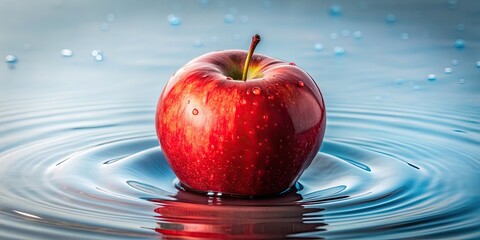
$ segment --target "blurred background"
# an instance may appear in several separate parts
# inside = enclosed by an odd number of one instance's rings
[[[449,104],[476,103],[475,97],[479,91],[479,71],[475,66],[479,60],[480,4],[475,1],[354,1],[232,1],[218,0],[182,1],[146,1],[142,2],[122,1],[23,1],[1,0],[0,13],[5,20],[0,23],[0,54],[5,58],[11,54],[17,59],[13,70],[6,62],[0,70],[2,97],[14,92],[21,96],[31,89],[36,93],[77,91],[84,88],[109,94],[119,98],[149,98],[154,102],[171,74],[191,59],[207,52],[226,49],[248,49],[251,36],[255,33],[262,34],[263,40],[256,51],[260,53],[295,62],[311,74],[318,83],[327,99],[339,97],[344,99],[353,98],[390,100],[410,104],[421,104],[426,101],[439,101]],[[101,51],[101,61],[97,61],[91,53],[95,50]],[[428,74],[434,74],[438,81],[428,82]]]

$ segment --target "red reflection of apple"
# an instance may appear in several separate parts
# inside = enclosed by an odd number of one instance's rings
[[[155,231],[161,234],[164,239],[212,239],[218,238],[227,239],[282,239],[286,237],[293,237],[294,234],[324,231],[321,227],[327,225],[319,220],[308,222],[304,220],[306,214],[320,212],[324,209],[314,208],[305,208],[297,201],[292,201],[292,198],[301,196],[295,193],[289,193],[288,196],[281,199],[253,200],[242,200],[235,202],[230,202],[224,203],[229,199],[212,197],[208,198],[204,197],[204,203],[186,200],[191,198],[187,196],[176,196],[177,199],[184,199],[175,201],[167,200],[149,200],[160,205],[155,211],[158,215],[158,219]],[[180,190],[180,195],[189,194]],[[285,199],[290,197],[290,201]]]
[[[156,119],[157,134],[163,151],[170,165],[184,187],[203,192],[209,191],[249,197],[271,195],[283,192],[291,188],[316,155],[322,143],[326,121],[324,102],[320,90],[310,75],[294,64],[262,55],[252,53],[260,39],[257,34],[253,39],[250,51],[230,50],[209,53],[192,60],[174,74],[163,90],[157,106]]]

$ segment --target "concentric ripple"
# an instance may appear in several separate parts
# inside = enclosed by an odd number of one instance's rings
[[[480,166],[478,161],[479,113],[463,109],[439,112],[427,109],[364,103],[360,106],[335,102],[328,104],[328,125],[324,145],[311,165],[302,176],[295,191],[276,198],[249,200],[235,199],[218,196],[203,196],[181,190],[176,187],[176,180],[158,144],[153,127],[154,106],[149,103],[126,101],[122,102],[74,101],[59,97],[1,102],[0,135],[0,180],[2,187],[0,198],[0,238],[53,238],[146,239],[162,237],[222,237],[258,239],[299,238],[368,238],[372,232],[384,239],[449,237],[456,238],[477,238],[479,226],[478,189]]]

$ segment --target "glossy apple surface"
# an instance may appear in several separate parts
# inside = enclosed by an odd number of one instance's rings
[[[191,61],[174,74],[164,88],[157,105],[156,124],[157,135],[166,158],[183,186],[201,192],[213,191],[238,196],[250,197],[272,195],[286,191],[291,188],[316,155],[322,143],[326,122],[325,106],[320,90],[310,75],[294,64],[258,54],[253,54],[246,81],[240,81],[247,52],[240,50],[227,50],[205,54]]]

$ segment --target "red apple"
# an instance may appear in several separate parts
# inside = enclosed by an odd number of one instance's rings
[[[185,188],[201,192],[217,192],[231,195],[247,197],[266,196],[281,193],[290,190],[302,173],[310,164],[320,148],[323,139],[326,123],[325,105],[320,90],[310,75],[294,64],[259,54],[253,54],[256,45],[260,40],[260,36],[254,35],[249,52],[238,50],[228,50],[209,53],[192,60],[174,74],[166,85],[159,99],[156,114],[156,128],[159,141],[166,158],[180,182]]]

